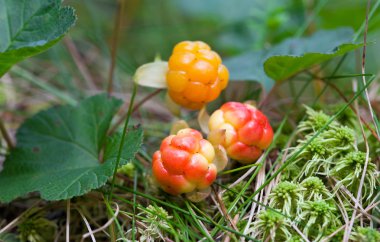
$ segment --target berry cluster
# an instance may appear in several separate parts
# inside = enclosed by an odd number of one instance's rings
[[[203,199],[210,191],[210,186],[216,178],[218,172],[226,166],[229,157],[243,164],[252,163],[257,160],[262,153],[272,142],[273,132],[268,120],[265,115],[251,105],[235,102],[228,102],[212,114],[209,119],[208,126],[210,130],[207,140],[203,138],[201,133],[193,129],[185,128],[165,138],[162,142],[160,149],[154,153],[152,165],[153,175],[159,186],[165,191],[173,195],[185,194],[194,201]],[[168,95],[173,102],[188,109],[195,110],[203,108],[209,102],[215,100],[226,87],[228,83],[229,73],[218,54],[211,50],[210,46],[200,41],[183,41],[176,45],[168,62],[158,61],[144,65],[138,69],[134,79],[140,85],[168,89]]]

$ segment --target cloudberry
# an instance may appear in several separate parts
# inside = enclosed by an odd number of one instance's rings
[[[205,104],[214,100],[218,97],[221,91],[226,88],[228,83],[229,73],[227,68],[222,63],[220,56],[209,47],[206,43],[199,41],[184,41],[177,44],[174,48],[168,64],[169,68],[166,76],[168,91],[169,95],[173,101],[182,106],[189,109],[196,110],[202,108]]]
[[[271,144],[273,137],[273,131],[269,122],[266,116],[252,105],[235,102],[229,102],[224,104],[221,108],[217,110],[210,116],[209,123],[210,132],[208,138],[213,145],[221,144],[226,150],[228,155],[232,158],[244,164],[252,163],[257,160],[262,153],[262,150],[267,148]]]
[[[171,135],[165,138],[162,142],[159,150],[154,153],[153,158],[153,175],[161,188],[168,193],[175,195],[192,192],[196,190],[202,190],[206,189],[212,184],[216,177],[217,173],[217,165],[213,163],[215,160],[215,151],[210,142],[203,138],[201,133],[193,129],[186,128],[178,131],[177,135]]]

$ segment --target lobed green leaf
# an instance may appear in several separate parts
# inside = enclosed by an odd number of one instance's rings
[[[46,50],[58,42],[76,21],[76,16],[72,7],[61,7],[61,0],[0,0],[0,77],[6,73],[14,64],[26,58],[37,54]]]
[[[335,57],[343,55],[362,46],[362,44],[355,44],[351,43],[353,32],[351,28],[340,28],[333,30],[325,30],[319,31],[311,36],[302,38],[290,38],[277,45],[265,50],[250,52],[234,57],[225,60],[225,64],[228,68],[230,72],[230,79],[237,81],[255,81],[261,84],[264,89],[268,91],[272,88],[275,82],[283,81],[300,72],[329,60]]]
[[[22,125],[17,134],[17,147],[11,151],[4,164],[4,169],[0,174],[0,201],[7,202],[31,192],[38,191],[43,199],[50,200],[66,199],[84,194],[105,184],[109,177],[112,176],[116,161],[121,135],[117,134],[110,138],[106,135],[113,116],[121,105],[121,101],[114,98],[108,98],[105,94],[91,97],[74,106],[69,105],[56,107],[41,112],[29,119]],[[128,132],[119,165],[124,165],[132,159],[142,143],[142,131],[139,127]],[[103,159],[99,159],[101,151],[105,145]]]

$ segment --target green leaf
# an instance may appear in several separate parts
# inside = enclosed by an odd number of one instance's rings
[[[266,50],[245,53],[241,55],[227,59],[224,62],[231,72],[230,79],[240,81],[254,81],[258,82],[263,86],[265,90],[269,91],[276,81],[282,81],[298,73],[311,67],[356,49],[362,46],[362,44],[354,44],[350,43],[352,39],[353,33],[352,29],[348,28],[341,28],[333,30],[325,30],[319,31],[309,37],[301,38],[290,38],[275,46]]]
[[[231,81],[255,81],[261,84],[265,91],[269,91],[273,87],[274,83],[272,79],[267,76],[263,68],[264,62],[267,58],[268,54],[267,51],[261,50],[262,51],[248,52],[238,56],[229,58],[222,62],[229,68],[230,76]]]
[[[63,36],[75,22],[76,18],[73,7],[61,7],[61,0],[0,0],[0,77],[8,71],[11,66],[26,58],[37,54],[46,50],[59,41]]]
[[[75,106],[70,105],[55,107],[39,113],[25,122],[17,132],[17,147],[11,151],[4,164],[4,169],[0,174],[0,201],[8,202],[18,197],[37,190],[45,200],[55,200],[66,199],[84,194],[105,184],[108,178],[112,176],[116,160],[120,139],[119,133],[108,139],[106,134],[112,118],[122,103],[119,99],[109,98],[105,95],[98,95],[87,99]],[[133,129],[128,132],[122,154],[120,165],[125,164],[134,157],[142,142],[142,129]],[[100,152],[105,145],[103,162],[99,162]]]
[[[3,233],[1,234],[0,235],[0,241],[3,242],[18,242],[20,241],[17,236],[17,235],[10,233]]]
[[[313,66],[349,52],[363,46],[362,44],[354,44],[350,43],[352,39],[353,33],[352,29],[346,28],[342,28],[334,30],[325,30],[319,31],[307,38],[297,38],[289,39],[277,46],[271,51],[275,53],[280,53],[280,55],[276,54],[275,56],[270,57],[265,61],[264,66],[265,71],[268,76],[276,81],[282,81],[296,74]]]

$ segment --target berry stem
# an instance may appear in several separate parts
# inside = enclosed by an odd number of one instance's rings
[[[151,93],[146,96],[133,107],[132,112],[133,113],[138,110],[138,108],[144,104],[146,102],[152,98],[160,93],[163,89],[158,89]],[[114,133],[118,126],[119,127],[121,123],[122,125],[123,120],[125,120],[128,114],[128,112],[126,112],[120,115],[121,116],[110,129],[109,131],[109,135],[110,134]]]
[[[127,116],[125,121],[121,139],[118,151],[118,153],[114,170],[111,184],[111,188],[108,195],[108,200],[111,201],[112,201],[112,194],[114,186],[117,170],[118,169],[121,157],[121,153],[124,145],[126,133],[127,133],[127,128],[129,123],[130,117],[132,113],[132,109],[134,101],[137,91],[137,85],[135,84],[133,84],[133,89],[131,98],[128,109]]]

